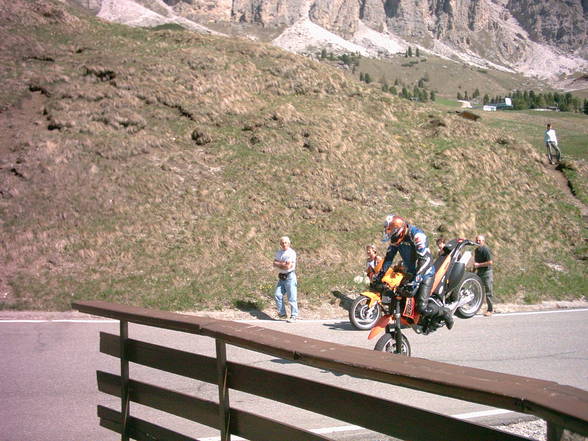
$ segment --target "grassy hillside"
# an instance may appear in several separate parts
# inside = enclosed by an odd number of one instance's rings
[[[402,53],[386,59],[381,60],[361,58],[356,70],[357,75],[361,72],[369,73],[372,79],[380,83],[387,82],[390,86],[397,80],[400,84],[400,90],[404,85],[411,90],[421,79],[425,79],[424,85],[429,90],[436,91],[438,96],[455,99],[458,93],[464,95],[466,91],[470,97],[477,88],[482,96],[487,93],[490,97],[507,95],[514,90],[542,90],[547,87],[546,83],[534,78],[524,77],[523,75],[472,66],[428,54],[420,57],[405,57]]]
[[[0,162],[0,287],[2,308],[67,309],[73,299],[99,299],[173,310],[193,310],[270,305],[275,276],[270,266],[280,235],[289,235],[299,256],[300,297],[303,308],[334,300],[332,292],[358,289],[351,280],[362,271],[364,244],[379,240],[382,220],[389,212],[399,213],[423,228],[433,241],[438,235],[470,237],[483,232],[496,255],[496,289],[499,300],[536,301],[543,298],[574,298],[586,294],[584,232],[580,212],[546,168],[544,156],[512,127],[493,122],[465,120],[445,108],[417,104],[382,93],[329,66],[258,43],[202,35],[176,30],[145,30],[104,23],[52,1],[15,1],[0,7],[1,75],[5,86],[0,94]]]

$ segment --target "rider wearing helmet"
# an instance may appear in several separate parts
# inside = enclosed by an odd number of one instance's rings
[[[423,231],[417,227],[409,224],[401,216],[389,215],[385,219],[383,242],[390,242],[382,267],[378,274],[374,276],[372,286],[381,288],[381,280],[392,263],[395,256],[399,252],[407,272],[413,276],[411,281],[414,285],[417,310],[421,315],[433,318],[438,317],[445,321],[448,329],[453,327],[453,319],[451,311],[444,307],[439,307],[436,303],[428,301],[431,294],[435,271],[427,237]]]

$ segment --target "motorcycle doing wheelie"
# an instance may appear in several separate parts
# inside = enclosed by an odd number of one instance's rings
[[[415,287],[405,282],[409,277],[405,274],[398,272],[396,266],[387,271],[382,280],[388,288],[381,297],[381,306],[384,314],[371,329],[368,339],[373,339],[383,333],[376,343],[374,350],[382,351],[411,356],[410,344],[406,336],[402,333],[402,329],[410,327],[417,333],[427,335],[445,325],[438,317],[421,316],[416,310]],[[481,279],[475,274],[465,271],[466,265],[470,259],[472,253],[465,248],[469,246],[478,246],[474,242],[464,239],[455,239],[448,242],[435,262],[435,274],[429,302],[435,302],[439,308],[445,307],[460,318],[467,319],[476,315],[483,303],[484,295]]]

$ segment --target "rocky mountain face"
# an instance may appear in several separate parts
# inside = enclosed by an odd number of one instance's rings
[[[550,44],[567,51],[586,50],[587,40],[588,0],[164,0],[169,6],[187,5],[199,14],[215,20],[230,17],[231,21],[253,23],[269,26],[292,25],[297,20],[307,14],[313,22],[329,30],[348,37],[356,31],[358,18],[375,29],[392,31],[401,36],[420,39],[424,42],[431,38],[449,39],[456,43],[472,44],[470,40],[458,34],[482,31],[495,32],[513,17],[533,41]]]
[[[472,53],[500,64],[510,64],[521,58],[521,53],[529,52],[529,44],[536,43],[550,46],[564,54],[588,57],[587,25],[588,21],[588,0],[256,0],[166,0],[169,5],[176,6],[182,3],[213,19],[228,17],[234,22],[256,23],[265,26],[291,26],[299,19],[307,17],[314,23],[344,38],[350,38],[356,33],[359,19],[373,29],[385,34],[389,33],[427,48],[434,48],[439,42],[459,50]]]
[[[521,72],[545,77],[563,73],[586,70],[588,55],[588,0],[120,0],[120,2],[137,3],[152,10],[155,4],[167,6],[177,14],[205,24],[212,22],[259,25],[265,28],[288,28],[305,20],[347,40],[353,40],[366,26],[380,34],[377,39],[383,40],[387,38],[405,41],[407,45],[418,45],[436,54],[484,64],[484,62]],[[106,3],[110,0],[71,0],[83,4]],[[307,35],[309,48],[320,46],[312,35]],[[313,33],[310,29],[296,31],[298,36]]]
[[[588,0],[551,1],[547,0],[509,0],[507,7],[509,11],[526,31],[531,39],[538,42],[553,45],[565,51],[577,52],[584,57],[588,57],[588,40],[587,36],[588,24]]]

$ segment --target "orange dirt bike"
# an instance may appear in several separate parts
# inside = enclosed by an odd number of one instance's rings
[[[381,294],[370,292],[362,293],[361,297],[374,301],[374,305],[379,308],[378,317],[375,322],[368,338],[372,339],[385,332],[376,343],[375,350],[391,352],[409,355],[411,351],[409,341],[402,333],[403,328],[412,327],[415,332],[426,335],[445,325],[437,318],[421,317],[416,310],[416,300],[413,296],[415,292],[403,284],[406,275],[397,271],[398,267],[392,267],[381,280],[391,289],[386,294],[393,294],[390,302],[382,303]],[[459,317],[464,319],[473,317],[482,306],[484,295],[481,281],[477,275],[464,270],[471,257],[471,252],[464,249],[468,246],[478,246],[474,242],[463,239],[454,239],[446,244],[440,255],[434,263],[436,271],[433,284],[430,302],[434,302],[440,307],[445,307],[449,309]],[[378,294],[379,301],[374,299],[373,294]]]
[[[465,239],[455,239],[448,242],[435,262],[435,276],[432,289],[431,301],[448,308],[460,318],[471,318],[479,311],[483,301],[483,291],[481,281],[477,275],[465,271],[465,267],[471,256],[471,252],[465,250],[465,246],[477,246],[477,244]],[[373,332],[378,336],[384,327],[394,319],[392,316],[397,302],[406,311],[405,326],[412,326],[416,332],[427,334],[441,326],[433,320],[425,320],[421,323],[420,318],[410,317],[416,313],[410,311],[415,305],[414,299],[408,300],[412,294],[401,284],[404,278],[396,266],[387,271],[382,281],[394,292],[398,292],[400,299],[393,298],[390,304],[382,304],[382,293],[370,291],[364,292],[354,301],[349,310],[349,319],[354,326],[359,329],[371,329],[377,322],[380,329]],[[390,340],[384,335],[380,340]],[[385,325],[378,323],[382,319]],[[387,344],[384,350],[389,350]]]

